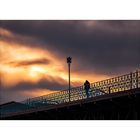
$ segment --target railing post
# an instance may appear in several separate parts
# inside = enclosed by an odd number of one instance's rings
[[[136,72],[136,88],[138,88],[138,81],[139,83],[138,78],[138,69]]]
[[[132,90],[132,71],[130,74],[130,90]]]
[[[28,100],[28,104],[30,107],[30,97]]]
[[[130,74],[130,94],[132,94],[132,71]]]
[[[109,89],[108,88],[109,94],[111,93],[110,86],[108,87]]]

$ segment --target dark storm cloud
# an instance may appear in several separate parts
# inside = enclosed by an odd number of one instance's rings
[[[36,65],[44,64],[45,64],[45,65],[50,63],[50,61],[49,60],[45,58],[40,58],[42,59],[27,60],[23,61],[9,62],[8,64],[9,64],[15,67],[26,66],[33,65],[38,64]]]
[[[58,77],[59,78],[53,79],[55,78],[51,78],[51,81],[50,81],[46,79],[42,79],[36,83],[24,82],[20,82],[20,83],[16,85],[11,87],[7,87],[5,88],[6,87],[1,87],[1,90],[4,90],[2,91],[7,90],[11,91],[20,90],[27,90],[40,89],[44,89],[55,90],[59,90],[66,89],[67,87],[66,81],[65,81],[62,79]],[[60,82],[61,80],[61,85],[59,82],[58,84],[58,80]]]
[[[46,46],[60,57],[64,58],[69,55],[73,57],[76,65],[74,68],[75,71],[86,72],[92,73],[91,72],[108,75],[114,74],[118,74],[123,72],[130,71],[139,67],[140,67],[140,58],[139,60],[140,52],[140,21],[0,21],[0,26],[9,30],[17,34],[24,36],[28,36],[33,38],[37,40],[41,43],[44,49],[46,44]]]
[[[34,90],[36,90],[41,89],[39,90],[48,89],[54,91],[60,90],[67,89],[67,85],[66,81],[58,77],[52,78],[54,77],[49,76],[49,79],[52,79],[50,80],[44,79],[44,78],[39,81],[36,83],[25,82],[21,82],[14,86],[10,87],[5,87],[1,85],[0,88],[0,96],[1,96],[0,100],[0,104],[13,100],[19,101],[27,98],[27,95],[25,95],[26,94],[22,92],[25,91],[29,91],[27,92]],[[28,95],[28,96],[32,96],[30,95]],[[61,85],[60,83],[61,80]]]

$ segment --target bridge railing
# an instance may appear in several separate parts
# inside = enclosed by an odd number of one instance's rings
[[[101,81],[97,82],[91,84],[92,87],[95,87],[106,92],[107,93],[112,93],[122,91],[128,90],[140,87],[140,70],[137,70],[137,71],[129,73],[129,74],[124,75],[116,77]]]
[[[39,105],[40,103],[41,107],[43,103],[44,105],[49,104],[47,105],[57,104],[69,102],[69,91],[67,90],[62,90],[64,91],[57,92],[50,94],[46,95],[33,98],[29,99],[26,100],[21,103],[23,103],[28,105],[32,107],[40,106]],[[70,101],[81,100],[79,99],[84,99],[86,98],[86,94],[83,86],[78,87],[72,88],[71,87],[70,94]],[[105,94],[104,92],[95,88],[91,88],[89,92],[90,96],[91,97]]]
[[[99,95],[108,94],[116,92],[128,90],[140,87],[140,70],[137,70],[137,71],[129,73],[129,74],[124,75],[116,77],[101,81],[97,82],[91,84],[90,95],[90,97],[99,96]],[[42,96],[29,99],[26,100],[21,103],[27,104],[34,107],[38,106],[40,103],[40,105],[45,104],[43,105],[49,104],[47,105],[54,104],[58,104],[62,103],[69,102],[69,90],[64,90],[50,94]],[[83,99],[87,98],[86,97],[85,91],[83,86],[78,87],[72,88],[71,87],[70,94],[70,101],[78,100]]]

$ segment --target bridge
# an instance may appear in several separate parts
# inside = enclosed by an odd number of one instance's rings
[[[84,119],[97,120],[104,119],[108,120],[109,119],[123,119],[121,120],[128,119],[140,119],[140,70],[138,70],[127,74],[97,82],[91,84],[91,88],[89,92],[90,96],[88,99],[83,86],[71,88],[70,93],[70,102],[69,99],[69,90],[64,90],[50,94],[33,98],[27,99],[19,103],[13,102],[10,104],[1,105],[1,119],[43,119],[55,120],[56,119],[63,120],[76,119],[74,120]],[[7,107],[10,106],[10,110],[9,107]]]

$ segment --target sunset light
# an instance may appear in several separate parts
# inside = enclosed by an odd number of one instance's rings
[[[114,26],[113,21],[76,21],[78,22],[70,21],[66,21],[62,22],[58,21],[47,21],[41,22],[35,21],[30,23],[30,21],[0,21],[0,64],[1,92],[3,98],[3,102],[6,102],[12,99],[15,100],[22,100],[31,97],[43,95],[51,93],[65,89],[68,89],[68,69],[66,59],[68,56],[72,56],[73,60],[71,67],[71,86],[74,87],[83,85],[84,81],[88,79],[91,83],[98,81],[132,70],[138,67],[139,48],[140,47],[136,45],[132,45],[129,41],[130,36],[131,38],[131,30],[126,34],[127,41],[122,40],[122,36],[126,32],[120,29],[121,25],[118,22],[118,27],[116,27],[114,31]],[[129,29],[134,28],[132,29],[137,30],[137,25],[140,24],[136,22],[132,24],[128,22]],[[136,64],[132,64],[128,63],[130,58],[133,59]],[[127,52],[128,53],[124,52],[126,46],[127,48]],[[111,37],[115,41],[111,43]],[[140,41],[135,38],[135,42]],[[117,40],[117,38],[120,42],[120,45]],[[119,32],[120,36],[117,36]],[[117,58],[118,54],[120,56]]]

